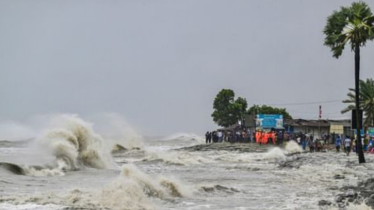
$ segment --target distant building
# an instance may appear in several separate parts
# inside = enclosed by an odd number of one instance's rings
[[[336,134],[345,135],[353,135],[353,131],[351,129],[351,120],[317,120],[295,119],[285,119],[284,122],[284,127],[286,131],[292,133],[296,133],[301,132],[307,134],[312,134],[315,138],[320,138],[324,135],[330,135],[334,133]]]

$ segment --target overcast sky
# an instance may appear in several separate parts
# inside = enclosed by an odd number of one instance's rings
[[[294,118],[318,118],[318,104],[323,105],[323,118],[341,119],[350,115],[340,115],[340,110],[345,106],[338,101],[345,98],[348,88],[354,86],[354,55],[347,47],[340,59],[333,58],[329,48],[323,45],[324,37],[323,30],[328,15],[341,6],[351,4],[351,0],[234,0],[188,0],[182,1],[144,0],[122,1],[118,0],[56,1],[26,1],[0,0],[0,120],[21,122],[33,116],[55,113],[76,113],[84,118],[100,113],[118,113],[145,135],[157,135],[184,132],[202,133],[215,127],[211,117],[213,99],[222,88],[233,89],[237,96],[245,97],[249,104],[280,104],[287,109]],[[374,77],[374,41],[361,50],[361,78]],[[306,105],[295,104],[306,102],[322,102]],[[367,2],[374,11],[374,1]]]

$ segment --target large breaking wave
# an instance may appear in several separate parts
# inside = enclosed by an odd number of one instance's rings
[[[29,166],[10,163],[1,163],[0,167],[4,168],[11,172],[16,174],[38,176],[46,176],[63,175],[67,171],[77,170],[83,167],[88,167],[100,169],[109,169],[117,167],[112,158],[111,153],[114,145],[121,146],[122,142],[106,140],[100,135],[94,131],[92,124],[79,118],[77,115],[58,115],[50,118],[46,129],[38,136],[29,149],[32,150],[36,154],[40,154],[45,158],[50,159],[47,164],[40,163],[33,166]],[[132,137],[131,142],[139,141],[142,146],[141,139],[133,139]],[[131,144],[123,144],[128,146]],[[130,145],[135,145],[134,143]]]
[[[44,132],[40,138],[39,137],[37,142],[53,154],[57,160],[62,160],[66,163],[68,171],[77,169],[81,166],[86,166],[100,169],[113,167],[114,165],[112,160],[105,148],[104,142],[100,135],[94,132],[92,128],[92,125],[73,115],[63,115],[58,118],[58,121],[52,123],[56,123],[54,127]]]

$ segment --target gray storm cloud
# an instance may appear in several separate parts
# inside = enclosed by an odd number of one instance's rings
[[[343,5],[349,5],[352,0],[316,1],[223,1],[219,0],[167,1],[94,1],[0,1],[0,121],[22,121],[28,117],[53,113],[76,113],[83,117],[108,112],[118,113],[146,134],[155,135],[183,132],[201,133],[215,127],[210,116],[214,97],[221,88],[232,88],[237,95],[247,98],[249,104],[267,104],[340,100],[345,98],[348,88],[353,86],[353,54],[347,49],[339,60],[333,59],[328,47],[323,46],[324,36],[322,32],[327,16]],[[374,43],[369,43],[362,50],[362,78],[374,76],[373,65]],[[308,105],[300,106],[284,105],[294,117],[318,118],[318,105]],[[324,118],[343,118],[339,111],[345,106],[339,102],[323,104]],[[374,9],[373,2],[367,2]]]

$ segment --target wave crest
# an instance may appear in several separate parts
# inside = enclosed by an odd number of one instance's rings
[[[100,135],[96,134],[93,130],[91,125],[74,115],[63,115],[55,119],[57,128],[53,128],[45,131],[43,135],[38,138],[38,143],[42,146],[49,149],[50,153],[55,156],[57,160],[63,160],[69,166],[68,169],[76,170],[81,166],[86,166],[101,169],[108,168],[114,166],[110,156],[106,152],[103,148],[103,140]]]
[[[291,154],[302,153],[303,151],[299,144],[292,140],[290,141],[286,144],[285,150],[286,150],[288,154]]]
[[[125,177],[134,181],[140,185],[146,195],[153,197],[163,198],[172,197],[183,197],[191,195],[191,190],[180,183],[177,179],[168,177],[161,177],[159,176],[155,177],[151,177],[138,169],[135,165],[129,164],[122,166],[121,176]]]
[[[171,135],[165,138],[164,140],[173,140],[186,141],[190,141],[205,142],[205,139],[202,137],[198,135],[191,133],[178,133]]]

